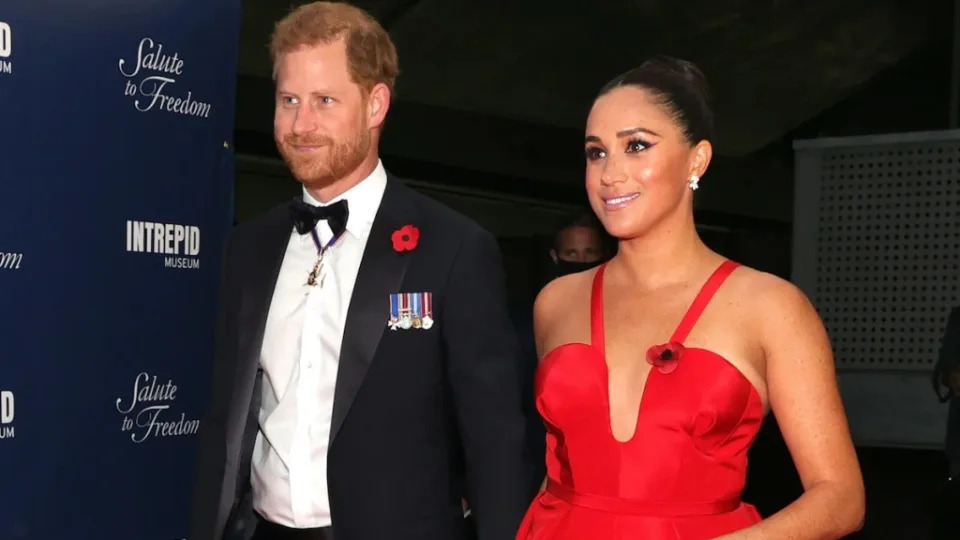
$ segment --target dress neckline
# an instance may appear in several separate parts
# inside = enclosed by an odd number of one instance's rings
[[[669,342],[682,345],[708,305],[720,287],[729,276],[740,264],[727,259],[720,264],[702,286],[670,338]],[[591,295],[591,312],[590,316],[591,332],[591,345],[598,350],[605,360],[604,300],[603,295],[603,277],[607,263],[603,263],[596,271],[593,281]]]

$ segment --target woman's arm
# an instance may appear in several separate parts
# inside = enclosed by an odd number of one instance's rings
[[[556,295],[554,291],[556,287],[555,281],[546,285],[536,297],[533,308],[533,331],[538,361],[542,360],[545,353],[545,344],[547,329],[551,315],[552,304]],[[545,490],[548,478],[545,476],[538,491],[539,494]]]
[[[540,361],[546,352],[544,349],[548,334],[548,330],[551,325],[557,309],[556,303],[558,294],[557,289],[563,286],[565,280],[559,279],[547,284],[536,296],[533,307],[533,331],[537,357]]]
[[[755,312],[760,320],[757,326],[766,359],[766,380],[770,402],[804,487],[804,494],[787,507],[758,524],[721,538],[725,540],[763,540],[837,539],[861,529],[864,517],[865,497],[861,473],[837,385],[832,351],[826,331],[817,313],[804,294],[791,284],[770,276],[770,281],[760,286]]]
[[[542,360],[544,355],[548,352],[549,333],[551,328],[555,323],[555,318],[560,314],[568,313],[568,307],[562,304],[565,296],[569,294],[570,283],[576,284],[577,277],[569,276],[564,276],[549,282],[538,294],[533,305],[533,331],[538,361]],[[543,492],[546,488],[549,476],[545,476],[538,491]]]

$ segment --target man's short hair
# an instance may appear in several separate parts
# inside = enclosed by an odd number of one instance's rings
[[[275,81],[282,55],[302,47],[328,44],[340,39],[345,40],[349,72],[352,80],[368,92],[378,83],[384,83],[393,95],[399,70],[397,51],[386,30],[366,11],[346,3],[319,1],[299,6],[275,25],[270,44],[270,51],[273,64],[273,77]]]
[[[592,212],[584,212],[576,214],[572,217],[554,233],[553,240],[553,249],[559,251],[561,248],[560,244],[563,231],[576,227],[580,227],[592,229],[597,232],[602,244],[604,232],[602,225]]]

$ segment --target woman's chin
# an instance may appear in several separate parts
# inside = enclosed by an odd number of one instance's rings
[[[638,236],[642,233],[643,228],[638,225],[634,219],[622,219],[618,216],[609,216],[601,221],[607,233],[618,240],[625,240],[634,238]]]

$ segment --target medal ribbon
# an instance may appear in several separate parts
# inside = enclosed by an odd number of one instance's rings
[[[390,308],[391,320],[399,320],[399,314],[400,310],[399,303],[399,294],[395,293],[390,295]]]
[[[315,228],[310,231],[311,236],[318,251],[318,257],[313,269],[310,273],[307,283],[307,285],[313,286],[316,285],[316,278],[319,277],[320,270],[322,266],[325,254],[328,249],[334,246],[343,235],[345,229],[334,235],[326,245],[323,245],[320,240]],[[321,287],[324,279],[321,276],[320,279]]]
[[[412,301],[412,315],[415,320],[421,318],[422,293],[411,293]]]
[[[326,245],[322,244],[318,235],[315,228],[310,230],[310,234],[318,250],[318,256],[322,257],[327,250],[331,247],[342,237],[345,230],[335,235],[328,241]]]

